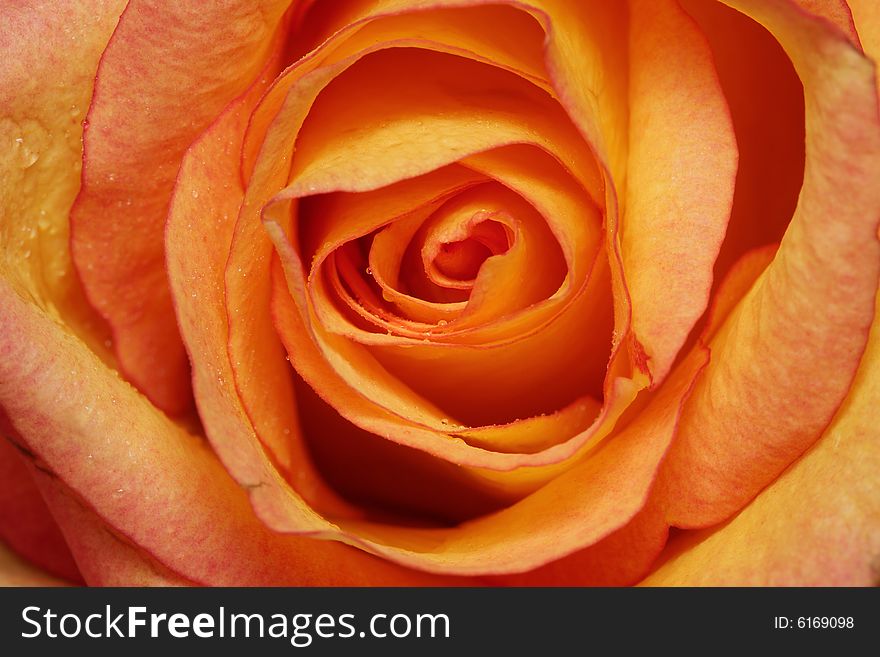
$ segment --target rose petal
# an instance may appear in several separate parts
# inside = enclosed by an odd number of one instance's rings
[[[630,2],[630,127],[625,210],[622,220],[621,248],[624,273],[633,304],[633,331],[646,352],[655,386],[664,378],[681,346],[708,304],[714,265],[731,211],[737,163],[737,148],[729,113],[704,36],[675,1],[635,0]]]
[[[880,5],[870,0],[847,0],[851,10],[858,36],[866,54],[876,60],[880,52]]]
[[[854,3],[847,0],[793,0],[797,5],[804,10],[826,19],[841,31],[855,47],[860,48],[860,41],[853,15],[855,9],[854,5],[858,4],[859,0]]]
[[[587,260],[600,239],[590,200],[548,155],[528,149],[481,154],[465,160],[465,164],[495,177],[537,207],[551,225],[570,263],[571,275],[559,292],[525,311],[479,328],[457,331],[455,321],[425,342],[425,332],[407,338],[365,331],[341,314],[314,269],[338,244],[371,228],[364,224],[376,215],[359,211],[375,198],[382,209],[403,190],[423,184],[420,178],[371,192],[348,196],[318,206],[332,213],[318,228],[306,218],[306,234],[315,233],[312,240],[323,245],[316,255],[310,280],[316,319],[310,319],[304,305],[301,312],[328,360],[359,394],[365,395],[388,410],[441,431],[449,431],[449,425],[463,423],[477,425],[513,419],[509,411],[515,405],[519,418],[556,410],[587,393],[600,395],[602,375],[607,364],[610,327],[606,316],[607,286],[600,262],[591,278]],[[434,409],[428,417],[417,408],[427,404],[400,387],[402,382],[436,404],[444,400],[445,413]],[[289,340],[299,334],[288,330],[285,335],[291,356],[302,368],[309,363],[299,355],[311,347]],[[432,370],[439,358],[456,377],[434,377]],[[296,265],[286,255],[281,258],[289,276],[296,276]],[[267,217],[288,216],[283,207],[267,209]],[[303,375],[320,389],[322,383],[312,372]],[[289,283],[292,291],[305,286],[305,278]],[[341,340],[325,332],[334,332],[352,339]],[[569,367],[573,359],[583,364],[579,369]],[[585,338],[584,326],[594,328]],[[334,406],[344,408],[348,405],[338,401]],[[302,257],[310,260],[308,247]],[[396,330],[394,323],[388,323],[388,330]],[[369,351],[362,344],[376,345]],[[466,339],[468,346],[456,345]],[[357,215],[363,219],[347,221]]]
[[[698,22],[711,47],[719,78],[729,105],[735,129],[739,154],[733,210],[716,264],[716,285],[744,253],[767,244],[779,243],[791,219],[803,181],[804,165],[804,104],[803,87],[788,57],[776,39],[762,26],[747,16],[719,2],[700,0],[682,0],[681,4]]]
[[[362,428],[410,447],[414,447],[461,465],[511,473],[500,479],[545,481],[559,469],[553,466],[567,467],[564,461],[610,432],[616,420],[632,399],[634,393],[626,381],[616,381],[610,386],[603,411],[590,426],[567,440],[534,454],[488,452],[452,438],[453,432],[467,430],[462,426],[455,426],[442,412],[391,375],[369,354],[347,340],[322,331],[311,319],[307,308],[297,305],[304,297],[304,277],[299,260],[282,228],[273,222],[267,222],[267,228],[278,251],[284,270],[277,266],[274,271],[273,315],[280,335],[296,368],[320,395],[343,415]],[[569,322],[560,323],[564,332],[574,330]],[[514,469],[535,465],[531,472]],[[363,376],[365,371],[372,372],[370,377]],[[542,470],[540,466],[548,466],[550,470]],[[358,381],[354,388],[350,381]]]
[[[0,271],[16,288],[54,316],[64,315],[66,322],[98,353],[106,354],[105,332],[98,317],[85,300],[72,266],[68,249],[68,212],[80,185],[82,119],[91,97],[95,68],[125,3],[121,0],[109,0],[90,3],[67,3],[62,6],[50,1],[4,4],[2,11],[3,30],[0,39],[0,149],[0,241],[2,248]]]
[[[263,68],[288,2],[284,0],[238,1],[216,5],[190,1],[169,3],[152,0],[130,0],[102,59],[85,131],[83,185],[72,214],[72,255],[90,300],[111,325],[121,370],[161,408],[176,414],[191,405],[187,359],[179,337],[165,277],[162,232],[169,199],[181,157],[191,142],[217,115],[230,100],[240,94]],[[190,94],[185,121],[181,120],[180,93]]]
[[[718,528],[682,533],[670,543],[664,563],[642,583],[661,586],[767,586],[877,586],[880,582],[880,485],[876,474],[880,469],[880,448],[876,411],[880,404],[880,315],[875,320],[871,338],[849,396],[820,441],[730,521]]]
[[[72,582],[82,582],[82,576],[58,527],[44,501],[22,456],[10,440],[0,438],[0,540],[34,565],[46,572]],[[10,429],[0,409],[0,431],[7,433]]]
[[[191,586],[197,583],[185,579],[169,570],[112,534],[110,529],[92,512],[73,499],[60,483],[48,476],[37,474],[37,481],[40,490],[50,505],[64,532],[88,585],[93,586]]]
[[[223,289],[223,275],[235,220],[243,192],[238,174],[241,145],[248,118],[265,88],[265,83],[256,83],[240,98],[230,105],[211,127],[192,145],[183,159],[170,205],[165,234],[168,276],[181,333],[193,364],[193,389],[207,435],[222,460],[246,483],[253,484],[265,475],[252,467],[261,460],[252,450],[262,450],[257,441],[258,434],[280,470],[289,474],[294,487],[315,507],[340,513],[350,511],[323,484],[315,472],[301,438],[293,395],[283,396],[283,386],[274,386],[271,398],[277,405],[271,414],[261,419],[258,433],[240,402],[227,352],[228,332]]]
[[[685,410],[680,433],[665,464],[663,483],[669,505],[669,522],[678,526],[693,527],[713,524],[736,512],[820,437],[848,391],[865,346],[873,314],[880,263],[877,218],[880,213],[880,189],[874,183],[880,164],[880,134],[873,66],[839,32],[787,2],[757,3],[747,0],[727,1],[768,27],[788,50],[803,80],[807,99],[807,159],[804,185],[797,210],[773,263],[711,342],[713,360]]]
[[[271,411],[273,397],[265,393],[267,381],[284,381],[286,364],[277,356],[278,343],[274,328],[268,319],[269,289],[266,273],[272,247],[259,223],[258,213],[268,200],[287,182],[293,143],[311,105],[320,92],[365,49],[378,49],[390,44],[407,45],[400,39],[380,45],[358,32],[338,42],[334,41],[318,53],[308,56],[275,84],[256,111],[249,128],[248,139],[260,145],[259,161],[253,169],[247,194],[237,226],[227,269],[227,300],[230,318],[230,355],[238,389],[251,417],[260,418]],[[584,178],[589,180],[590,189],[596,190],[598,179],[589,154],[576,149]],[[442,49],[451,47],[427,39],[410,40],[413,45]],[[249,174],[248,154],[257,148],[245,142],[245,173]],[[459,31],[474,30],[466,21],[459,21]],[[381,9],[395,4],[383,3]],[[331,171],[330,183],[336,179]],[[266,134],[270,123],[273,129]]]
[[[275,534],[255,517],[246,492],[226,474],[217,459],[201,441],[188,435],[104,365],[85,346],[12,291],[5,281],[0,283],[0,402],[24,445],[119,535],[177,574],[199,583],[220,585],[351,584],[438,584],[447,581],[403,569],[338,543]]]
[[[531,571],[524,573],[493,578],[499,583],[514,586],[626,586],[638,582],[664,548],[668,531],[661,508],[650,500],[648,504],[634,517],[627,524],[591,546]]]

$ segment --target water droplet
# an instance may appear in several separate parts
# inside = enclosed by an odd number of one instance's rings
[[[442,327],[447,325],[448,324],[447,320],[442,319],[437,322],[438,327],[439,326]]]
[[[284,428],[283,430],[283,434],[285,435],[289,435],[290,433],[290,429],[288,428]]]
[[[193,198],[198,198],[199,196],[199,190],[195,189],[192,192]]]
[[[23,138],[19,137],[15,139],[16,148],[15,149],[18,162],[22,168],[28,168],[34,164],[39,158],[39,152],[33,150],[25,143]]]
[[[367,267],[366,270],[365,269],[367,275],[372,275],[373,273],[372,269],[371,267]]]

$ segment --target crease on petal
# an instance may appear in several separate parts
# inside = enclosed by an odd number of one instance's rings
[[[17,447],[7,420],[0,408],[0,483],[0,540],[30,562],[44,571],[71,582],[82,582],[82,577],[53,516],[43,499],[33,479],[33,468],[28,467],[27,460],[32,458],[23,447]]]

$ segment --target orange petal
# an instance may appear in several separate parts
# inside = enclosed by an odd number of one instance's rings
[[[340,584],[434,584],[447,581],[403,569],[338,543],[274,534],[254,514],[245,491],[232,480],[203,442],[185,433],[104,365],[87,348],[10,289],[5,281],[0,280],[0,350],[6,355],[0,362],[0,401],[24,446],[34,454],[114,531],[167,568],[188,579],[205,584],[229,585]]]
[[[729,112],[714,69],[710,50],[692,20],[671,0],[633,0],[630,4],[630,129],[625,211],[622,220],[621,247],[624,273],[632,300],[632,324],[636,337],[645,349],[655,386],[664,378],[683,343],[707,305],[712,284],[714,263],[724,236],[732,205],[737,163],[737,149]]]
[[[792,0],[803,10],[826,19],[844,34],[849,41],[857,48],[861,47],[859,35],[854,17],[856,6],[863,0],[857,0],[853,2],[849,0]]]
[[[650,500],[648,504],[624,526],[589,547],[525,573],[494,578],[499,583],[515,586],[625,586],[638,582],[649,569],[666,544],[668,529],[659,506]]]
[[[99,520],[94,513],[70,497],[63,485],[45,474],[37,474],[37,483],[57,519],[76,558],[87,584],[91,586],[190,586],[196,583],[180,577],[113,534],[111,529]]]
[[[223,289],[223,276],[235,221],[243,193],[238,174],[242,140],[248,118],[265,88],[265,83],[255,83],[245,95],[230,105],[190,148],[183,159],[170,205],[165,234],[168,276],[181,333],[193,364],[193,387],[198,408],[208,437],[218,454],[239,482],[251,486],[265,476],[259,465],[263,459],[261,440],[277,467],[290,477],[295,488],[316,508],[343,512],[347,510],[322,483],[302,442],[292,390],[285,398],[282,386],[273,387],[267,397],[275,406],[272,412],[252,420],[242,406],[236,389],[232,366],[227,355],[228,330]]]
[[[552,474],[537,467],[530,473],[515,470],[524,466],[558,466],[566,468],[565,460],[609,433],[635,393],[625,381],[615,381],[610,384],[604,410],[589,427],[545,450],[531,454],[491,452],[474,447],[454,436],[467,428],[453,423],[443,412],[388,372],[370,353],[348,340],[328,333],[315,323],[305,305],[305,279],[299,259],[282,228],[273,222],[267,222],[266,226],[279,252],[279,259],[283,266],[273,268],[273,314],[280,335],[297,370],[316,391],[341,414],[362,428],[410,447],[414,447],[464,466],[511,473],[510,479],[534,477],[542,483]],[[551,327],[565,332],[573,330],[570,321],[553,323]],[[558,334],[551,330],[540,337],[553,341]],[[576,414],[592,406],[588,404]]]
[[[0,273],[54,317],[61,316],[96,352],[106,354],[106,330],[84,297],[70,260],[68,215],[80,184],[82,118],[91,98],[95,69],[125,3],[121,0],[96,3],[68,3],[62,6],[44,3],[18,3],[3,6],[3,38],[0,42],[0,246]]]
[[[236,230],[227,271],[231,361],[243,364],[235,368],[236,382],[245,405],[253,417],[263,416],[258,409],[265,404],[265,380],[284,381],[285,371],[278,368],[277,338],[264,310],[268,305],[269,291],[265,274],[272,248],[257,220],[262,206],[288,181],[293,143],[311,105],[325,87],[366,52],[393,46],[418,46],[440,51],[468,55],[467,50],[444,42],[465,37],[475,28],[466,21],[467,12],[460,12],[454,31],[441,29],[434,35],[429,28],[425,38],[415,39],[394,29],[382,33],[389,41],[376,45],[376,35],[367,30],[342,35],[294,66],[273,87],[255,113],[245,145],[245,173],[251,176],[247,196]],[[370,162],[377,152],[366,149],[363,157],[349,158],[350,143],[339,139],[320,139],[316,137],[312,140],[314,148],[324,159],[318,163],[308,156],[308,144],[298,144],[294,166],[304,168],[296,182],[303,187],[293,195],[311,194],[339,188],[341,172],[328,167],[328,163],[339,159],[342,146],[342,165],[364,169],[357,162]],[[382,185],[382,176],[414,175],[427,166],[420,154],[407,151],[412,169],[386,166],[365,168],[357,189]],[[436,166],[461,155],[461,142],[467,146],[472,136],[481,134],[465,121],[454,119],[460,108],[453,103],[448,120],[460,128],[456,139],[445,145],[441,154],[429,149]],[[592,159],[584,149],[569,149],[573,167],[581,171],[591,190],[596,191],[598,180]],[[435,133],[417,125],[417,114],[412,122],[402,121],[403,134],[411,128],[423,142],[436,145]],[[529,138],[530,128],[501,115],[498,122],[518,139]],[[403,3],[381,3],[377,10],[402,11],[413,8]],[[487,45],[493,57],[512,45],[491,40]],[[345,98],[341,111],[361,134],[360,118],[351,116],[345,107],[349,102]],[[323,188],[308,182],[309,173],[328,174],[321,180]],[[531,92],[529,98],[544,106],[547,97]],[[564,121],[557,125],[547,125],[552,134],[566,129]],[[522,80],[522,76],[496,72],[490,75]],[[436,108],[427,107],[424,118],[430,119]],[[479,43],[479,39],[465,38],[469,47]],[[520,74],[517,64],[502,68]],[[486,100],[485,90],[477,89],[477,97]],[[320,121],[311,131],[322,135]],[[380,134],[380,141],[395,135]],[[485,57],[475,56],[476,61],[485,61]],[[572,140],[563,138],[563,147]],[[505,60],[518,60],[516,55]]]
[[[187,359],[178,333],[165,276],[162,233],[170,195],[182,155],[192,141],[232,99],[241,93],[263,68],[288,2],[281,0],[242,1],[213,5],[189,1],[170,4],[153,0],[130,1],[100,62],[95,91],[85,128],[83,186],[71,216],[73,257],[90,301],[110,323],[121,370],[161,408],[171,413],[183,412],[191,403]],[[181,120],[180,93],[196,91],[188,106],[185,120]]]
[[[880,470],[880,434],[875,416],[880,404],[880,316],[876,317],[870,341],[849,396],[821,440],[734,518],[718,528],[682,532],[669,544],[663,564],[642,583],[647,585],[726,586],[877,586],[880,582],[880,484],[876,475]]]
[[[804,163],[804,101],[803,88],[790,60],[776,39],[760,25],[747,16],[719,2],[705,2],[701,0],[681,0],[681,4],[698,23],[710,44],[719,78],[729,106],[737,140],[739,163],[732,213],[716,264],[716,286],[744,252],[769,244],[777,244],[782,238],[794,211],[803,181]]]
[[[346,539],[398,562],[431,571],[462,574],[519,572],[533,568],[593,544],[626,524],[643,506],[660,459],[672,438],[682,401],[704,363],[699,352],[694,352],[632,424],[544,487],[509,508],[452,529],[429,530],[341,520],[336,523]],[[419,426],[401,426],[375,405],[354,394],[341,411],[360,416],[357,423],[379,435],[402,441],[425,441],[432,439]],[[295,527],[284,504],[264,498],[255,502],[262,518],[281,532]],[[478,452],[450,440],[436,447],[446,459],[460,462]],[[335,394],[346,385],[325,373],[317,392]],[[304,330],[295,321],[279,322],[291,329]],[[330,369],[323,358],[315,357],[314,366]],[[292,313],[296,310],[278,306],[275,313]],[[300,350],[294,358],[314,358]],[[536,528],[533,518],[542,517],[542,523]],[[494,455],[522,459],[523,455]]]
[[[0,438],[0,540],[30,562],[44,571],[72,582],[82,582],[82,576],[58,527],[33,480],[32,470],[28,468],[21,452],[8,440]],[[11,430],[0,409],[0,432],[10,435]]]
[[[880,4],[867,0],[848,0],[848,4],[851,10],[858,36],[866,54],[876,61],[880,53]]]
[[[854,49],[843,35],[790,3],[761,4],[748,0],[729,0],[725,3],[743,10],[770,29],[788,51],[804,83],[807,100],[807,154],[805,180],[798,208],[773,262],[711,341],[712,363],[697,386],[683,416],[681,430],[665,464],[663,481],[669,505],[670,523],[690,528],[716,523],[740,509],[818,439],[846,395],[863,352],[872,318],[880,265],[877,218],[880,213],[880,189],[874,183],[880,164],[880,134],[873,65]]]

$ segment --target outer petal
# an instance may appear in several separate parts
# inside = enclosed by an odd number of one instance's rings
[[[0,540],[43,570],[73,582],[81,581],[82,577],[58,527],[45,503],[21,454],[9,440],[0,438]],[[0,432],[7,433],[8,429],[0,410]]]
[[[880,406],[880,321],[875,320],[869,345],[849,396],[821,441],[739,514],[720,528],[682,533],[669,545],[667,561],[642,583],[649,585],[807,585],[876,586],[880,584],[880,444],[877,410]]]
[[[165,276],[162,233],[169,198],[183,152],[197,135],[215,118],[225,105],[250,85],[265,63],[288,0],[232,1],[220,3],[131,0],[102,58],[84,137],[85,152],[82,189],[72,215],[73,256],[90,300],[111,324],[121,370],[160,407],[173,413],[186,409],[190,402],[187,358],[178,334]],[[181,94],[187,94],[185,121],[181,109]]]
[[[0,5],[0,140],[0,273],[54,316],[64,315],[68,324],[98,352],[105,352],[105,338],[93,310],[85,301],[77,279],[73,273],[68,250],[68,213],[79,188],[82,128],[80,124],[91,97],[97,63],[125,4],[124,0],[102,0],[61,3],[37,0],[29,2],[5,2]]]
[[[880,128],[873,66],[835,29],[786,0],[759,3],[748,0],[727,1],[769,27],[789,53],[804,83],[806,96],[807,158],[804,185],[795,215],[773,263],[710,343],[712,363],[696,388],[683,417],[681,431],[663,468],[670,523],[692,528],[714,524],[738,510],[808,448],[827,426],[849,389],[867,340],[880,271],[880,244],[877,233],[880,210],[880,188],[875,184],[880,165]]]
[[[860,47],[860,38],[853,15],[854,11],[854,3],[847,0],[792,0],[799,6],[806,11],[825,18],[846,36],[854,46]]]
[[[712,49],[716,67],[733,120],[739,155],[733,208],[722,247],[715,264],[716,284],[744,253],[767,244],[778,244],[791,220],[803,182],[804,168],[804,101],[803,86],[790,60],[776,39],[762,26],[740,12],[714,0],[680,0],[681,4],[698,22]]]
[[[92,586],[192,586],[192,582],[170,571],[152,558],[115,535],[94,513],[72,498],[63,485],[48,475],[36,474],[37,483],[59,522],[75,555],[86,582]]]
[[[705,38],[675,1],[633,0],[630,4],[630,133],[626,196],[621,239],[624,270],[633,305],[633,330],[646,351],[655,384],[664,378],[691,329],[706,308],[712,283],[713,267],[730,216],[737,165],[737,148],[729,113]]]
[[[847,0],[852,13],[856,30],[865,53],[876,61],[880,53],[880,4],[867,0]]]
[[[26,447],[121,536],[170,569],[195,582],[223,585],[316,584],[426,584],[446,581],[397,567],[338,543],[276,535],[254,516],[245,493],[228,475],[203,443],[180,429],[102,364],[84,345],[48,319],[0,279],[0,402]]]

